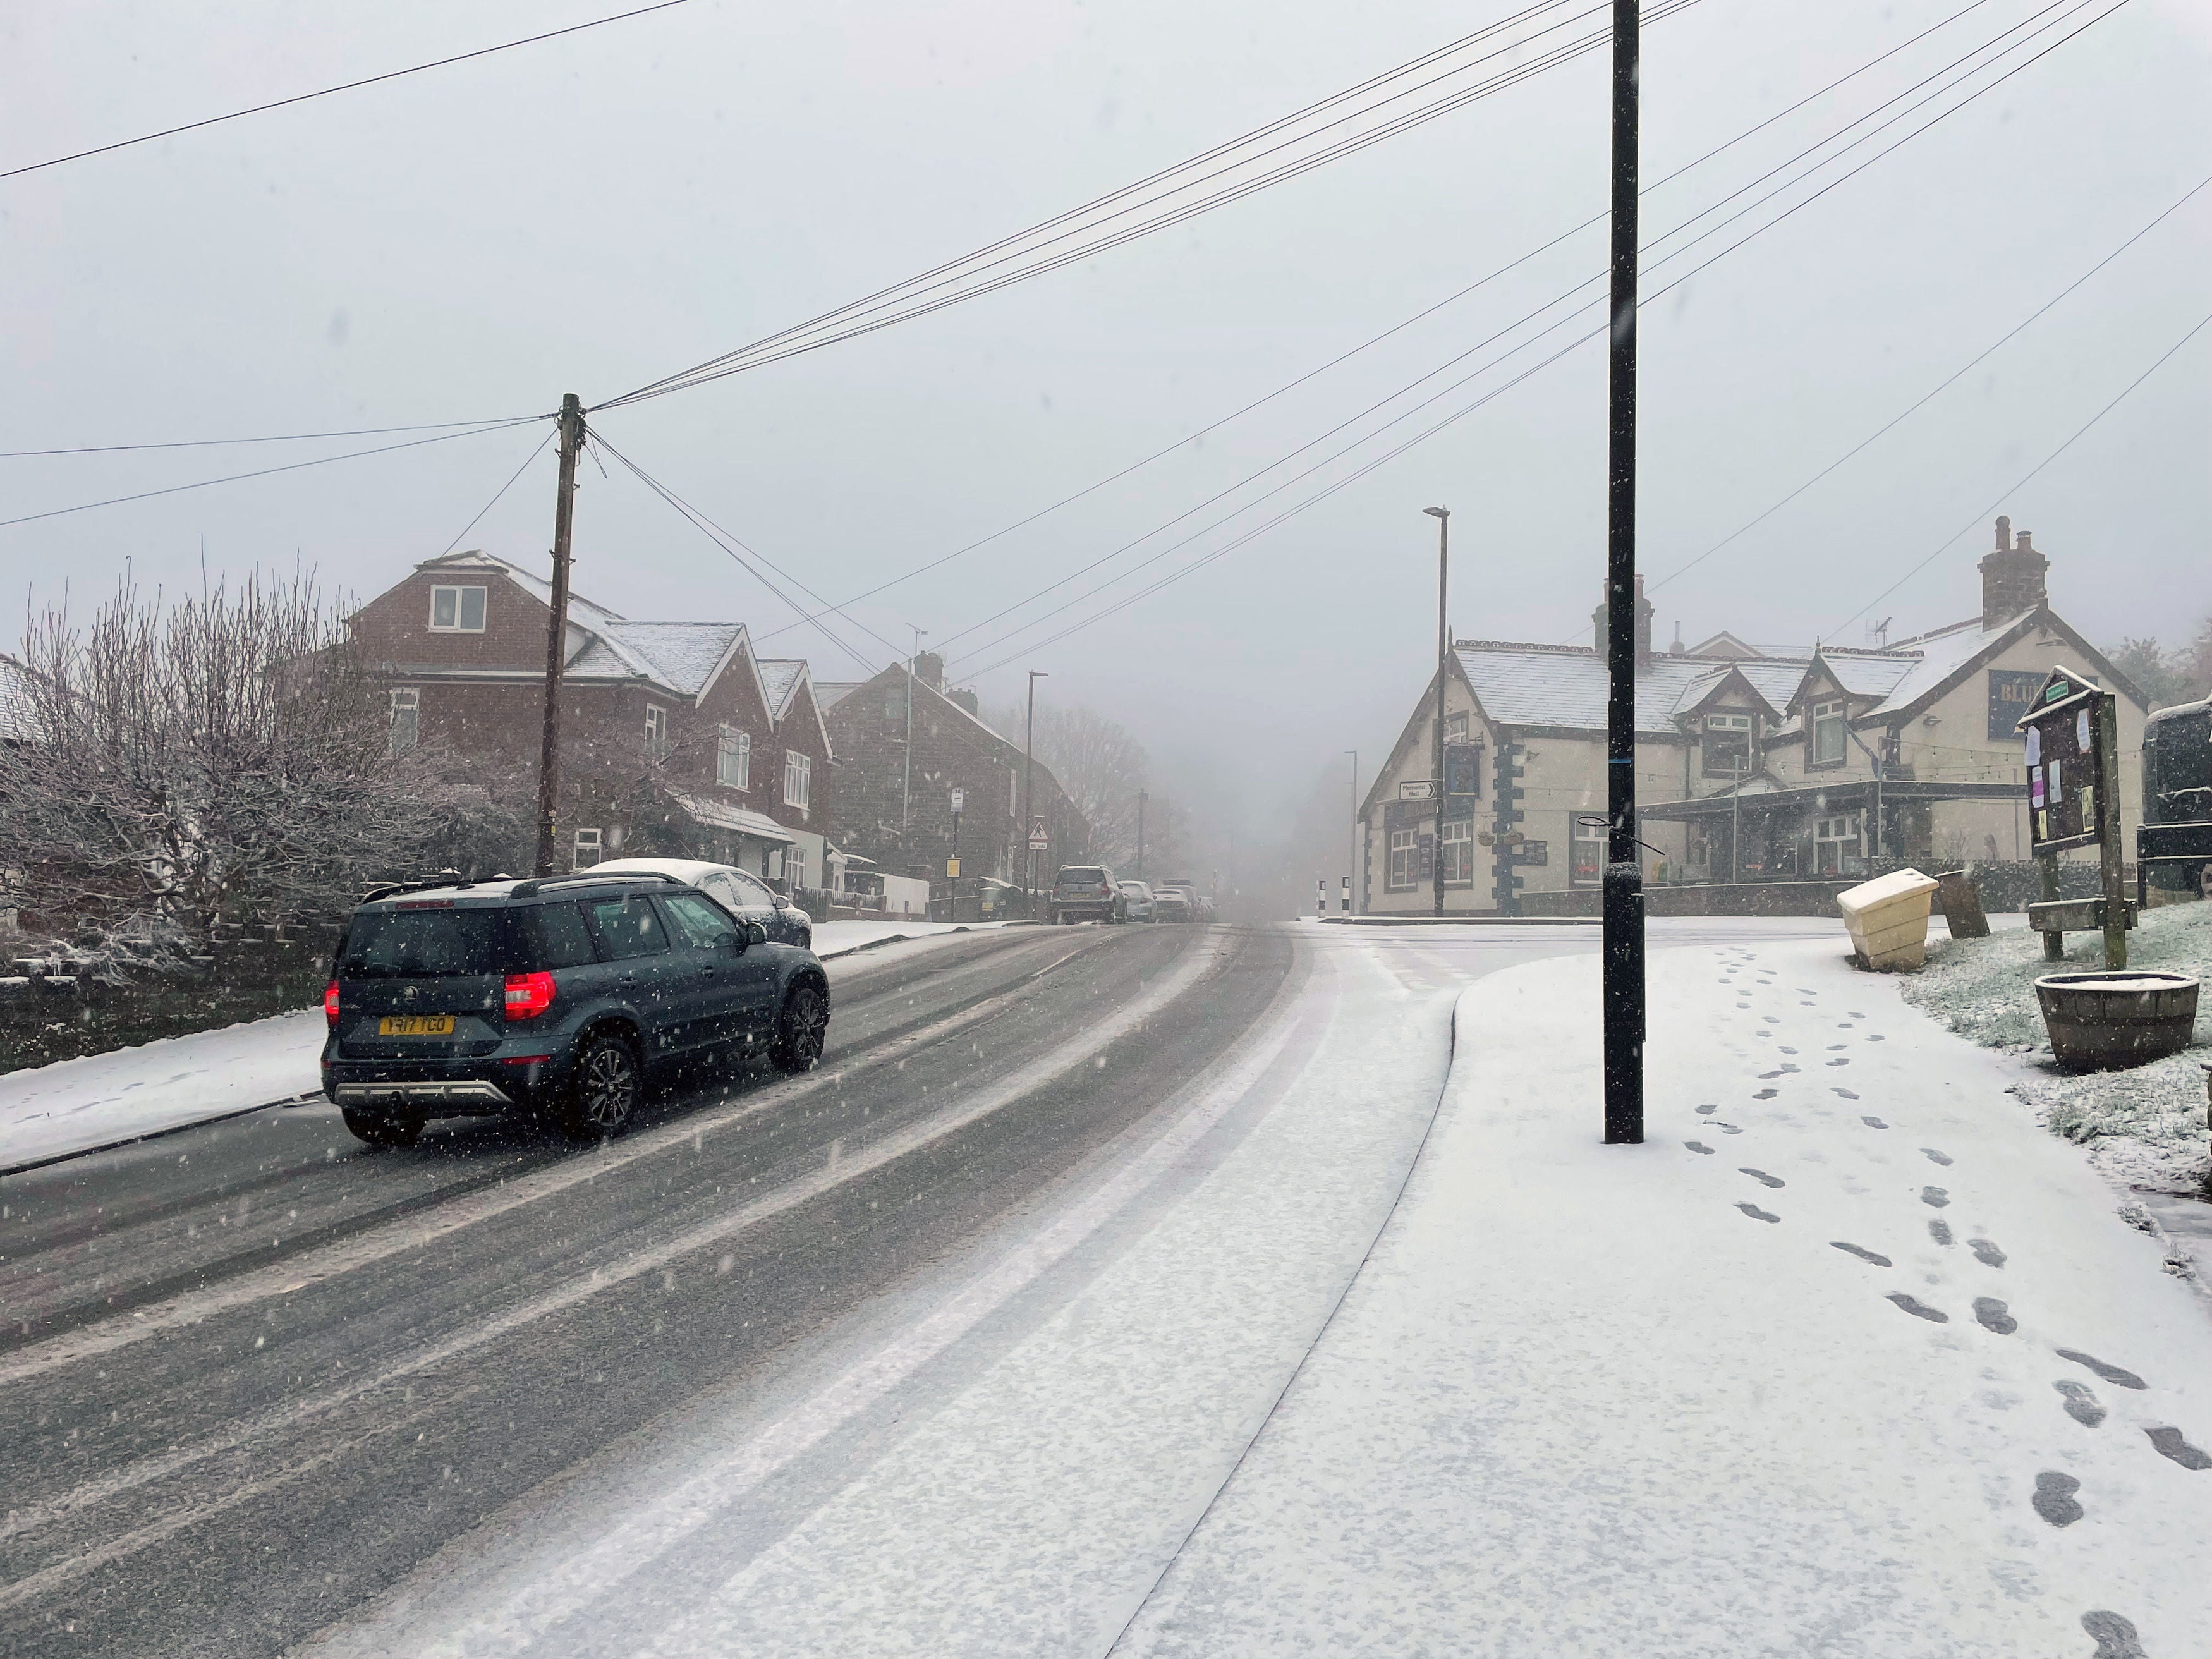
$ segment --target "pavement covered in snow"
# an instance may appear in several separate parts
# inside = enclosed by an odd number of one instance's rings
[[[1123,1640],[1133,1654],[1603,1656],[2195,1656],[2212,1622],[2212,1323],[2200,1291],[2164,1270],[2160,1244],[2118,1218],[2113,1189],[2009,1097],[2007,1066],[1903,1006],[1896,980],[1851,973],[1832,940],[1653,952],[1647,1143],[1600,1145],[1596,962],[1587,956],[1530,965],[1483,981],[1460,1001],[1455,1069],[1437,1129],[1377,1249],[1277,1411]]]
[[[878,948],[891,943],[939,938],[957,933],[1031,925],[1025,923],[991,922],[940,923],[910,920],[845,920],[817,923],[811,935],[816,953],[825,961],[855,951]]]

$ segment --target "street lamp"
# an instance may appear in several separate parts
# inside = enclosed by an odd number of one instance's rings
[[[1024,806],[1022,832],[1025,857],[1025,904],[1033,917],[1034,902],[1036,849],[1027,844],[1034,822],[1032,797],[1035,679],[1049,677],[1048,671],[1028,671],[1023,800]]]
[[[1439,532],[1438,553],[1439,560],[1436,721],[1433,747],[1432,787],[1437,811],[1433,858],[1433,899],[1435,914],[1441,918],[1445,909],[1444,851],[1443,836],[1445,805],[1444,740],[1446,672],[1449,633],[1445,613],[1447,592],[1449,507],[1426,507],[1422,512],[1438,520]]]
[[[1351,757],[1350,799],[1352,806],[1348,872],[1352,884],[1352,902],[1357,904],[1362,884],[1360,878],[1364,873],[1359,855],[1360,822],[1357,782],[1358,769],[1357,749],[1342,751]]]
[[[921,640],[927,631],[909,623],[915,636],[915,648],[908,663],[908,680],[905,720],[905,753],[902,773],[902,854],[911,857],[904,844],[906,836],[910,833],[911,769],[914,696],[916,660]]]

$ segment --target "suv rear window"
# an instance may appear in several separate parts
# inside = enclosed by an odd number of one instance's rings
[[[1059,884],[1102,884],[1104,878],[1103,868],[1096,866],[1071,866],[1061,869],[1056,879]]]
[[[519,967],[517,943],[508,910],[474,907],[403,910],[365,910],[356,914],[339,957],[339,975],[349,978],[418,978],[507,974]]]
[[[547,970],[589,964],[597,959],[594,947],[579,905],[574,902],[557,902],[525,908],[518,913],[531,968]]]

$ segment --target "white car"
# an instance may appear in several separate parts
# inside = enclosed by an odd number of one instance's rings
[[[806,912],[769,888],[761,878],[733,866],[701,860],[650,857],[608,860],[592,867],[609,873],[636,872],[665,874],[698,888],[741,921],[757,921],[765,928],[771,941],[811,949],[812,919]]]

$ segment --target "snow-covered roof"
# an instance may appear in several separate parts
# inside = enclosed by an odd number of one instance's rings
[[[745,635],[743,623],[697,622],[624,622],[607,624],[603,635],[647,665],[659,682],[684,695],[696,696],[706,688],[733,645]]]
[[[869,682],[816,680],[811,684],[817,707],[825,713],[848,696]]]
[[[1886,699],[1873,713],[1879,714],[1901,711],[1929,693],[1984,652],[1996,646],[2033,613],[2024,612],[1993,628],[1985,628],[1978,617],[1898,644],[1893,650],[1911,652],[1913,659],[1905,673],[1887,689]]]
[[[757,659],[756,665],[760,675],[768,706],[775,717],[781,720],[807,665],[801,659]]]

